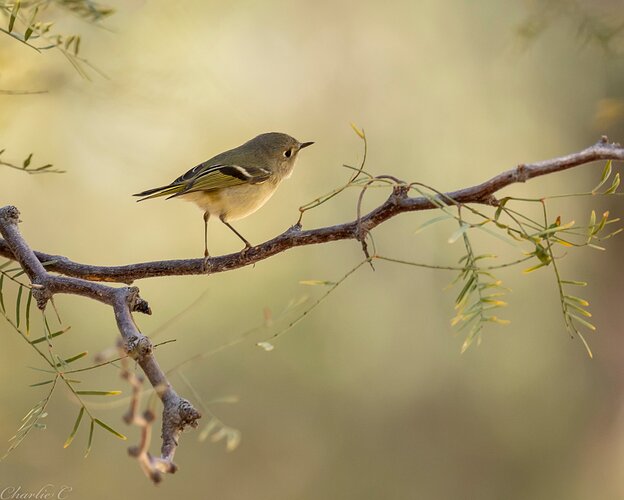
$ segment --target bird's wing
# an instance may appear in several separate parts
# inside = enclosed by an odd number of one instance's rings
[[[178,178],[169,185],[139,193],[135,196],[144,196],[143,200],[163,196],[174,197],[198,191],[210,191],[245,184],[259,184],[268,180],[271,175],[271,170],[260,167],[244,167],[236,165],[208,165],[204,163],[193,168]]]

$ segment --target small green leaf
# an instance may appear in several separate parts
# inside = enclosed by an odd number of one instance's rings
[[[615,193],[620,183],[620,174],[616,172],[613,182],[611,186],[608,190],[605,191],[605,194],[611,194]]]
[[[426,228],[432,225],[444,220],[452,219],[455,218],[450,215],[440,215],[442,216],[435,217],[426,221],[422,224],[415,230],[415,234],[417,234],[421,232]]]
[[[465,234],[467,230],[471,227],[470,225],[462,222],[459,227],[447,240],[449,244],[455,243],[459,238]]]
[[[20,0],[16,0],[14,4],[11,12],[9,21],[8,28],[9,33],[11,33],[13,29],[17,16],[18,12],[20,8]]]
[[[586,317],[592,317],[592,314],[588,311],[577,305],[573,303],[568,302],[566,306],[575,310],[581,314]]]
[[[43,342],[47,340],[61,335],[65,333],[71,329],[70,325],[64,329],[38,338],[32,341],[31,340],[31,344],[37,344]]]
[[[125,440],[127,440],[127,437],[115,430],[111,427],[100,420],[96,418],[94,421],[103,428],[114,435],[120,439]]]
[[[31,163],[32,157],[33,157],[33,153],[30,153],[28,157],[24,160],[23,165],[23,169],[27,169]]]
[[[464,301],[467,296],[468,292],[472,289],[476,281],[476,277],[473,273],[466,282],[464,286],[455,300],[456,306],[454,307],[458,308]]]
[[[122,393],[123,392],[118,390],[112,391],[98,391],[88,390],[84,390],[82,391],[76,391],[76,394],[81,395],[105,396],[114,396],[118,395]]]
[[[76,420],[74,424],[73,428],[71,432],[63,446],[65,448],[69,447],[73,440],[76,434],[82,419],[84,412],[85,408],[81,407]]]
[[[595,332],[596,328],[595,326],[584,319],[574,314],[570,313],[568,313],[569,317],[573,318],[576,321],[580,323],[589,329]]]
[[[29,293],[26,306],[26,336],[29,336],[30,332],[30,319],[31,305],[33,294],[32,295],[32,290],[29,290]]]
[[[364,131],[360,129],[352,122],[350,124],[353,130],[361,139],[365,139],[365,135]]]
[[[574,296],[568,295],[564,295],[564,299],[569,302],[570,301],[575,302],[585,307],[589,306],[589,302],[584,299]]]
[[[563,284],[579,286],[587,286],[587,282],[582,281],[566,280],[561,280],[562,285]]]
[[[318,285],[332,286],[336,284],[335,282],[324,280],[303,280],[298,282],[300,283],[298,284],[309,286],[320,286]]]
[[[500,318],[499,318],[496,316],[490,316],[486,318],[487,321],[496,323],[502,325],[507,325],[511,323],[511,322],[512,321]]]
[[[475,226],[476,228],[489,234],[504,242],[509,245],[514,246],[512,247],[517,247],[518,245],[503,236],[497,232],[490,229],[481,224]],[[516,238],[513,239],[516,240]]]
[[[54,382],[56,380],[54,379],[50,379],[52,380],[48,380],[32,384],[29,385],[29,387],[34,387],[46,385]]]
[[[3,294],[3,290],[4,274],[0,274],[0,309],[2,310],[3,314],[6,314],[6,310],[5,308]]]
[[[53,167],[53,164],[48,164],[44,165],[33,170],[38,171],[42,171],[50,168]]]
[[[607,248],[603,247],[593,244],[588,244],[587,246],[594,249],[602,251],[605,251],[606,249]]]
[[[612,161],[608,160],[603,170],[601,178],[599,184],[592,190],[592,194],[596,194],[601,187],[603,186],[610,176],[612,171]]]
[[[69,364],[88,355],[88,351],[84,351],[82,352],[77,354],[69,358],[65,359],[60,363],[57,363],[56,367],[58,367]]]
[[[494,218],[495,221],[498,221],[502,212],[503,211],[506,204],[510,199],[509,197],[505,197],[499,201],[497,210],[496,210]]]
[[[588,233],[587,240],[588,244],[590,242],[592,237],[595,233],[596,218],[596,214],[594,210],[592,210],[590,216],[590,220],[588,226]]]
[[[90,424],[87,447],[85,453],[84,457],[86,458],[89,454],[92,446],[94,430],[94,420],[92,419],[90,423]]]
[[[468,349],[475,339],[478,339],[478,335],[482,328],[482,323],[476,323],[470,331],[465,340],[462,346],[461,350],[461,354],[464,354],[467,349]]]
[[[549,235],[566,229],[570,229],[574,227],[575,221],[569,221],[571,222],[561,225],[554,225],[554,224],[550,226],[546,229],[530,236],[537,236],[542,238]]]
[[[16,325],[18,329],[20,325],[20,316],[21,302],[23,288],[20,285],[18,292],[16,302]]]
[[[533,272],[539,269],[548,265],[549,264],[541,263],[540,264],[533,266],[523,270],[522,272],[526,274]]]

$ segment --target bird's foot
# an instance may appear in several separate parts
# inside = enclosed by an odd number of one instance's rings
[[[249,251],[251,250],[252,246],[249,242],[244,242],[246,243],[244,248],[240,251],[240,254],[244,257],[246,257]]]
[[[207,252],[205,252],[203,261],[202,266],[202,271],[203,273],[207,273],[208,272],[210,256]]]

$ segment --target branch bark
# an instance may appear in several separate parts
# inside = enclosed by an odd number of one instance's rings
[[[358,219],[346,223],[303,231],[300,225],[295,225],[276,237],[252,248],[245,252],[213,257],[206,262],[203,258],[145,262],[119,266],[102,266],[78,263],[63,256],[34,252],[39,262],[45,262],[48,271],[86,280],[132,284],[135,280],[155,277],[209,274],[223,272],[250,265],[292,248],[347,239],[361,240],[362,235],[391,218],[406,212],[429,210],[437,207],[427,197],[408,197],[407,184],[398,184],[384,203]],[[533,163],[523,164],[501,173],[482,183],[448,193],[438,199],[443,202],[449,197],[458,203],[481,203],[496,205],[497,201],[494,195],[503,188],[515,183],[520,183],[536,177],[562,171],[599,160],[624,160],[624,149],[618,143],[609,143],[604,136],[599,142],[579,152],[556,158]],[[7,242],[0,239],[0,255],[12,259],[16,258]]]
[[[15,207],[0,208],[0,255],[18,261],[33,284],[33,295],[42,310],[55,294],[64,293],[80,295],[105,303],[113,308],[125,351],[138,362],[163,402],[163,421],[161,458],[153,458],[146,452],[147,442],[144,435],[141,445],[130,450],[132,455],[138,457],[142,467],[154,481],[159,481],[162,473],[175,472],[173,458],[180,434],[187,425],[195,427],[201,415],[188,401],[180,397],[171,386],[155,358],[151,341],[137,330],[131,312],[151,313],[149,306],[139,295],[136,287],[113,287],[96,282],[111,282],[131,284],[138,279],[169,276],[209,274],[227,271],[252,264],[295,247],[348,239],[362,240],[367,231],[402,213],[437,208],[428,197],[408,197],[410,185],[398,181],[388,199],[375,209],[351,222],[304,231],[298,224],[270,240],[244,252],[209,258],[207,262],[202,258],[147,262],[118,266],[99,266],[79,263],[62,256],[33,251],[21,236],[17,226],[19,213]],[[577,153],[530,164],[521,164],[482,183],[438,196],[439,202],[499,204],[495,194],[506,186],[600,160],[624,160],[624,149],[619,144],[609,143],[604,136],[599,142]],[[144,434],[149,431],[150,418],[145,417]]]
[[[15,259],[19,262],[32,284],[32,292],[39,308],[43,310],[56,293],[64,293],[84,296],[109,305],[113,308],[117,324],[123,340],[123,350],[139,364],[155,389],[163,404],[162,439],[161,458],[147,456],[148,460],[142,466],[154,482],[160,481],[162,473],[175,472],[176,468],[173,459],[180,434],[188,424],[195,428],[201,415],[189,402],[178,395],[169,383],[165,374],[158,364],[153,354],[153,346],[149,338],[139,332],[132,317],[132,312],[151,313],[148,303],[140,297],[136,287],[125,287],[117,288],[73,277],[57,276],[50,274],[41,263],[21,235],[18,228],[19,212],[15,206],[0,207],[0,233]]]

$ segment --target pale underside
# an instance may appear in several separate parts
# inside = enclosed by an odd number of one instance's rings
[[[259,184],[243,184],[235,186],[231,186],[226,189],[215,191],[199,191],[177,196],[182,200],[193,202],[199,206],[204,212],[208,212],[211,217],[217,217],[226,222],[239,220],[253,213],[264,205],[274,193],[278,185],[270,180]]]

